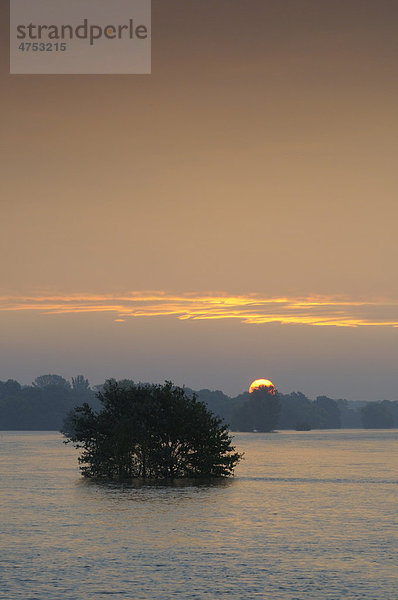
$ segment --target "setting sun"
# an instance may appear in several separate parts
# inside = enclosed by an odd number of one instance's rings
[[[270,393],[274,395],[275,393],[275,387],[273,383],[269,380],[265,379],[255,379],[251,384],[249,388],[249,393],[251,393],[255,390],[262,388],[266,388],[269,394]]]

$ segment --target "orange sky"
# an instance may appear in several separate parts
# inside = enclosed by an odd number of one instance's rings
[[[185,324],[163,310],[160,317],[143,316],[116,323],[126,306],[112,314],[44,314],[31,310],[10,313],[0,306],[0,324],[5,334],[0,342],[1,380],[12,376],[24,380],[49,370],[73,376],[73,368],[99,380],[112,374],[139,379],[169,377],[183,383],[240,392],[255,377],[271,378],[284,392],[296,387],[307,393],[396,398],[397,380],[390,356],[397,352],[398,284],[395,277],[397,249],[397,59],[396,30],[398,3],[387,0],[282,0],[154,1],[153,6],[153,72],[152,76],[8,76],[7,3],[1,2],[2,51],[0,60],[1,178],[0,294],[2,298],[81,297],[90,303],[97,296],[118,299],[148,290],[178,299],[177,316],[184,317],[180,300],[188,297],[244,298],[244,308],[232,319]],[[283,326],[262,304],[245,324],[248,297],[262,300],[285,298]],[[130,365],[125,356],[125,337],[134,348],[135,328],[147,332],[140,344],[146,357]],[[80,352],[92,323],[114,350],[105,357],[98,342]],[[165,321],[172,361],[159,354],[155,339]],[[294,302],[320,297],[324,305],[297,312]],[[309,328],[314,321],[360,326],[334,330]],[[76,335],[67,336],[65,318]],[[183,329],[187,337],[183,345],[179,337]],[[227,345],[236,344],[236,355]]]

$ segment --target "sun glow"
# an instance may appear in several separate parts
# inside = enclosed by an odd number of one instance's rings
[[[263,388],[267,388],[266,389],[267,392],[273,395],[275,395],[275,387],[273,383],[269,380],[265,379],[255,379],[251,384],[249,388],[249,393],[251,393],[256,390]]]

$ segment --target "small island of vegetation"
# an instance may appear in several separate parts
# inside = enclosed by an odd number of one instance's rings
[[[196,395],[189,396],[183,388],[173,386],[169,381],[163,385],[135,384],[130,381],[117,381],[110,378],[97,395],[102,407],[97,413],[86,403],[74,409],[65,424],[63,433],[69,442],[82,451],[79,461],[82,474],[86,477],[98,480],[130,480],[136,478],[151,479],[200,478],[224,477],[232,475],[235,467],[242,455],[235,451],[226,425],[206,408],[205,404],[197,400]]]

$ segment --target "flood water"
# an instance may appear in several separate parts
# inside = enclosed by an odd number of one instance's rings
[[[235,446],[246,454],[231,481],[213,485],[195,485],[126,487],[99,485],[83,480],[78,471],[76,450],[63,444],[61,434],[48,432],[4,432],[0,434],[0,498],[1,520],[0,597],[6,600],[85,600],[109,598],[135,600],[213,599],[248,600],[260,598],[280,600],[398,600],[397,560],[398,522],[398,431],[341,431],[281,432],[273,434],[235,434]]]

